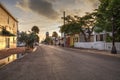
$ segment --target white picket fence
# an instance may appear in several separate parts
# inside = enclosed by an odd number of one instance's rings
[[[76,42],[75,44],[74,42],[74,47],[81,48],[89,48],[101,50],[106,50],[110,51],[112,48],[112,43],[100,42]],[[115,45],[118,52],[120,52],[120,42],[116,42]]]

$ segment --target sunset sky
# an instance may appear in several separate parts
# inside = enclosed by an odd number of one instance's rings
[[[19,30],[22,31],[27,31],[31,29],[31,27],[35,25],[39,27],[40,31],[39,37],[40,36],[42,41],[43,37],[44,39],[45,33],[48,31],[51,35],[53,31],[55,31],[59,32],[59,30],[58,26],[62,25],[63,24],[63,20],[61,18],[63,15],[63,11],[66,11],[66,15],[71,15],[75,16],[74,15],[82,16],[86,13],[84,12],[90,12],[97,8],[98,4],[99,4],[98,0],[0,0],[1,3],[7,8],[10,13],[18,19],[19,23]]]

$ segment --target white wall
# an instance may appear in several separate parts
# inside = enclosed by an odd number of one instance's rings
[[[91,48],[101,50],[109,50],[109,52],[112,48],[112,43],[100,42],[76,42],[75,44],[74,42],[74,47],[81,48]],[[118,43],[117,41],[115,44],[117,51],[119,51],[120,53],[120,42]]]
[[[105,50],[111,50],[112,48],[112,43],[106,43],[105,46]],[[120,42],[116,42],[115,44],[117,51],[119,51],[120,53]]]

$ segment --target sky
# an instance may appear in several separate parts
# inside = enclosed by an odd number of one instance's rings
[[[42,41],[45,37],[45,33],[48,32],[49,32],[51,36],[53,31],[59,32],[58,33],[60,36],[59,30],[59,26],[63,24],[63,20],[61,18],[63,15],[63,11],[67,12],[66,13],[66,15],[72,15],[72,16],[76,15],[81,16],[85,15],[85,12],[91,12],[98,7],[99,3],[99,1],[97,0],[0,0],[0,1],[7,9],[19,22],[18,27],[19,27],[19,31],[27,31],[32,30],[30,29],[34,26],[38,26],[40,30],[39,36]]]

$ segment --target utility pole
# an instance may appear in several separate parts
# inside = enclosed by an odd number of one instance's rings
[[[65,27],[65,10],[63,13],[63,21]]]
[[[63,11],[63,24],[65,28],[65,11]],[[64,32],[64,46],[66,46],[66,34]]]

